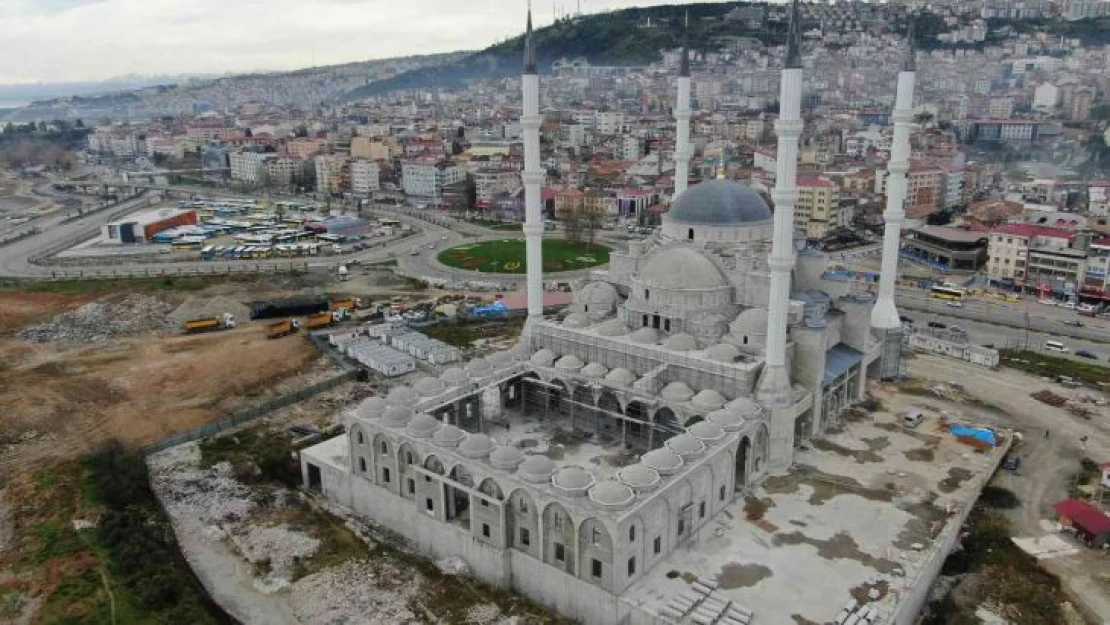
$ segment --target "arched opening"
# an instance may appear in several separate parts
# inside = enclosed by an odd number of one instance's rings
[[[596,412],[594,408],[593,395],[589,387],[583,386],[578,386],[574,391],[572,397],[572,404],[570,408],[570,423],[572,430],[583,430],[591,432],[597,430],[596,417]]]
[[[693,228],[689,228],[688,231],[688,240],[693,241],[695,237],[695,233]]]
[[[446,520],[468,529],[470,525],[470,496],[468,492],[449,484],[445,484]],[[474,484],[472,476],[462,464],[453,467],[448,477],[451,480],[469,488],[473,488]]]
[[[390,440],[381,434],[374,436],[372,448],[373,450],[373,464],[375,468],[375,474],[376,482],[384,488],[395,489],[397,477],[394,473],[394,461],[393,446]]]
[[[761,474],[763,470],[769,454],[769,437],[766,426],[760,426],[757,432],[754,450],[751,473],[753,477]]]
[[[604,524],[598,519],[590,518],[581,523],[578,534],[579,568],[579,578],[590,583],[606,588],[610,587],[613,576],[613,540]]]
[[[417,475],[413,468],[414,465],[420,464],[417,452],[409,444],[403,444],[398,447],[398,464],[400,476],[400,491],[402,496],[411,499],[415,499],[416,495],[416,489]]]
[[[599,398],[597,412],[597,437],[602,440],[614,440],[619,434],[621,430],[620,422],[623,411],[617,398],[612,392],[604,391]]]
[[[508,500],[506,515],[508,526],[509,545],[516,549],[543,560],[543,546],[540,542],[539,512],[533,500],[525,490],[519,489],[511,493]]]
[[[571,397],[566,384],[562,380],[552,380],[549,390],[549,399],[548,414],[557,417],[569,417],[570,407],[566,398]]]
[[[521,411],[526,414],[546,415],[548,398],[548,394],[546,386],[534,372],[528,372],[520,378],[520,402],[519,406]]]
[[[685,422],[684,427],[689,427],[697,423],[704,421],[704,417],[699,415],[692,417]]]
[[[655,414],[653,421],[654,432],[652,446],[657,448],[663,445],[663,442],[682,432],[682,426],[677,415],[671,408],[665,406],[658,409]]]
[[[735,490],[741,490],[747,486],[748,474],[748,462],[751,449],[751,440],[746,436],[741,439],[736,457],[735,470]]]
[[[545,508],[543,514],[543,523],[544,547],[543,558],[544,562],[569,574],[575,575],[577,554],[576,545],[576,527],[570,514],[559,503],[552,503]]]
[[[648,421],[648,408],[638,400],[634,400],[628,404],[627,413],[628,418],[625,422],[624,437],[625,446],[645,451],[650,450],[651,425]]]

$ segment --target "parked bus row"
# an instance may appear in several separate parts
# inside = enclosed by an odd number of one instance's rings
[[[209,245],[200,250],[201,257],[205,260],[213,260],[218,258],[233,259],[262,259],[280,257],[307,256],[315,256],[320,254],[323,245],[319,243],[302,243],[298,244],[287,244],[248,246],[217,246]]]

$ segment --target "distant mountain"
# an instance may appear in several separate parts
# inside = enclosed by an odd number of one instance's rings
[[[50,100],[75,96],[93,96],[145,88],[160,85],[177,84],[197,79],[207,79],[217,77],[213,75],[189,74],[172,76],[144,76],[132,75],[115,77],[100,81],[65,82],[61,83],[40,83],[0,84],[0,102],[30,102]]]
[[[749,37],[773,44],[785,42],[786,22],[765,20],[761,23],[751,25],[739,20],[725,20],[724,16],[737,7],[751,6],[743,1],[715,4],[668,5],[629,9],[564,19],[534,32],[541,71],[548,71],[557,59],[584,59],[595,65],[645,65],[660,60],[660,51],[679,47],[683,41],[685,14],[689,13],[689,41],[693,48],[712,49],[714,41],[726,37]],[[458,87],[475,79],[499,79],[521,72],[523,34],[454,62],[415,70],[372,83],[348,93],[344,99],[350,100],[383,94],[393,90],[438,87]],[[785,15],[785,8],[770,8],[766,13],[773,16]]]

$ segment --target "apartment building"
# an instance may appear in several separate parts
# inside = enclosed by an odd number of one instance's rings
[[[270,159],[265,162],[266,177],[268,185],[279,187],[287,187],[295,185],[303,181],[305,163],[304,159],[283,157]]]
[[[233,151],[228,154],[230,173],[231,179],[249,184],[263,184],[266,171],[265,165],[267,161],[277,158],[275,154],[250,151]]]
[[[1110,236],[1091,241],[1088,251],[1086,269],[1080,289],[1081,296],[1096,299],[1102,304],[1110,304]]]
[[[352,158],[359,158],[368,159],[376,161],[381,160],[391,160],[397,152],[396,142],[378,137],[356,136],[351,139],[350,148],[350,154]]]
[[[482,202],[492,201],[495,196],[502,193],[509,193],[521,187],[522,181],[520,172],[512,170],[483,168],[474,172],[474,178],[476,190],[476,200]]]
[[[120,157],[133,157],[146,152],[145,143],[140,141],[137,134],[129,130],[113,128],[98,128],[88,136],[88,150],[94,153],[105,154]]]
[[[286,152],[291,156],[297,158],[309,158],[316,155],[326,148],[326,140],[317,138],[300,137],[290,140],[286,145]]]
[[[839,212],[840,188],[833,182],[824,178],[808,177],[799,177],[797,183],[797,202],[795,210],[796,226],[803,231],[808,239],[821,239],[832,233],[839,226]]]
[[[316,187],[318,191],[330,194],[339,194],[346,188],[345,181],[349,158],[341,155],[320,155],[315,158],[316,178]]]
[[[1001,285],[1022,288],[1027,285],[1032,286],[1028,273],[1031,251],[1035,249],[1046,253],[1038,257],[1038,272],[1053,268],[1049,261],[1055,261],[1048,252],[1068,249],[1075,234],[1069,231],[1030,224],[1006,224],[991,231],[988,247],[987,273],[990,281]]]
[[[1088,215],[1095,217],[1110,217],[1110,182],[1093,184],[1088,187]]]
[[[367,196],[380,189],[380,167],[375,161],[364,158],[356,158],[350,161],[350,183],[351,191],[357,195]]]
[[[922,161],[912,161],[907,172],[907,196],[905,204],[905,214],[912,219],[921,219],[935,212],[944,206],[948,196],[948,172],[946,168],[932,165]],[[887,170],[877,170],[875,178],[874,192],[885,195],[886,191],[888,174]]]
[[[445,187],[464,181],[467,174],[465,168],[454,164],[449,161],[432,157],[422,157],[402,161],[402,184],[405,195],[420,197],[441,197]]]

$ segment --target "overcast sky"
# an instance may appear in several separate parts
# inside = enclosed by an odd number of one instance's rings
[[[216,73],[289,69],[403,55],[481,48],[523,30],[526,0],[0,0],[0,83],[55,82],[102,79],[129,74],[154,75],[189,73]],[[666,0],[582,0],[583,13],[626,7],[667,4]],[[537,0],[534,6],[537,26],[553,21],[553,0]],[[575,10],[576,0],[557,0],[566,12]]]

